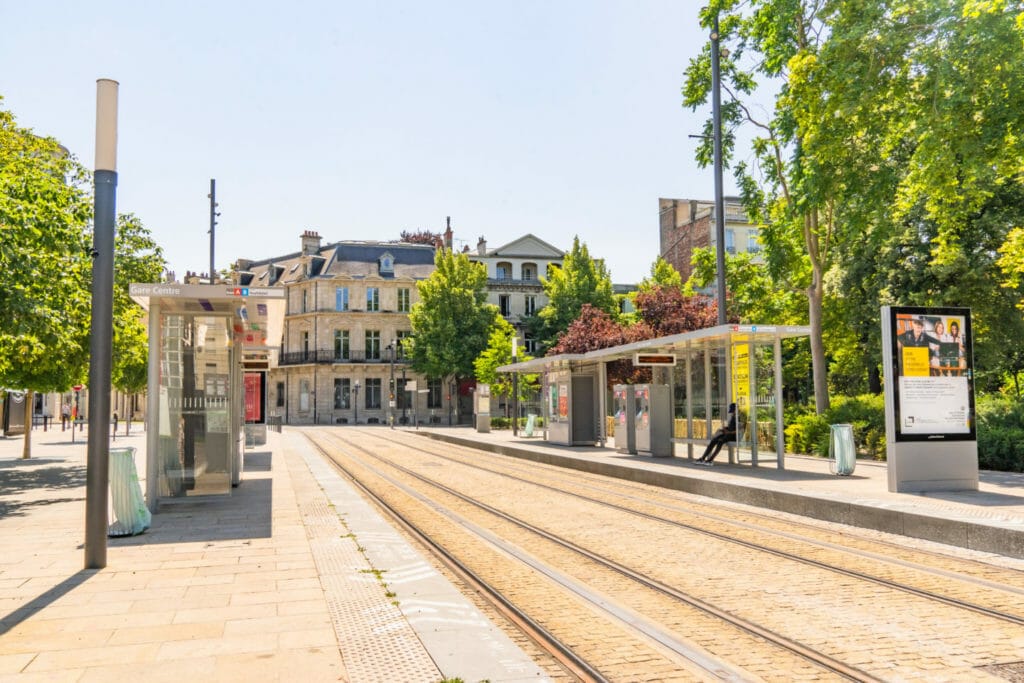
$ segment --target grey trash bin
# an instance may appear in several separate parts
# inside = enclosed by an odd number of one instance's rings
[[[115,537],[140,534],[150,526],[152,517],[145,503],[134,460],[135,448],[131,447],[110,448],[109,482],[114,514],[114,522],[108,526],[108,536]]]
[[[854,472],[856,465],[856,450],[853,435],[852,424],[835,424],[831,426],[829,452],[831,473],[846,477]]]

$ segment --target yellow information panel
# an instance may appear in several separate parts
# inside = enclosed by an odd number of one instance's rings
[[[734,335],[733,339],[734,343],[732,349],[732,399],[741,410],[749,406],[750,396],[751,358],[749,345],[742,335]]]

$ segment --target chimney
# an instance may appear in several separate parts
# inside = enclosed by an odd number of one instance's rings
[[[477,249],[478,255],[486,255],[487,245],[485,238],[481,236],[478,242]]]
[[[302,255],[311,255],[319,252],[321,245],[321,236],[315,231],[305,230],[301,237],[301,251]]]
[[[446,229],[444,235],[444,245],[449,251],[452,249],[453,239],[453,232],[451,228],[450,221],[450,215],[446,219]]]
[[[250,259],[238,258],[235,265],[235,270],[239,272],[243,272],[248,271],[251,266],[252,260]]]

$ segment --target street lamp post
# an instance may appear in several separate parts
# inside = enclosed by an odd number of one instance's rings
[[[407,414],[406,416],[407,405],[409,401],[409,396],[406,390],[406,369],[403,365],[402,370],[402,388],[403,386],[402,395],[402,424],[407,424]]]
[[[390,369],[389,392],[388,417],[390,428],[394,429],[395,392],[394,369],[397,347],[397,341],[393,339],[389,345],[390,351]]]
[[[354,397],[353,401],[354,415],[354,423],[358,425],[358,396],[360,387],[360,383],[358,379],[354,382]]]
[[[518,371],[513,371],[512,379],[513,383],[512,394],[513,418],[513,437],[518,436]],[[512,364],[516,364],[517,360],[518,340],[516,336],[512,336]]]
[[[720,68],[719,25],[717,9],[711,37],[713,125],[713,155],[715,203],[716,267],[717,321],[720,326],[727,323],[726,309],[725,236],[725,217],[723,192],[722,147],[721,82]]]

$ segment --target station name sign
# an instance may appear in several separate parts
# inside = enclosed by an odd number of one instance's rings
[[[669,353],[634,353],[633,366],[655,366],[676,365],[676,355]]]
[[[285,293],[283,288],[259,287],[225,287],[221,285],[201,285],[169,283],[130,283],[129,288],[129,295],[133,296],[198,298],[205,299],[258,297],[268,299],[285,299]]]

